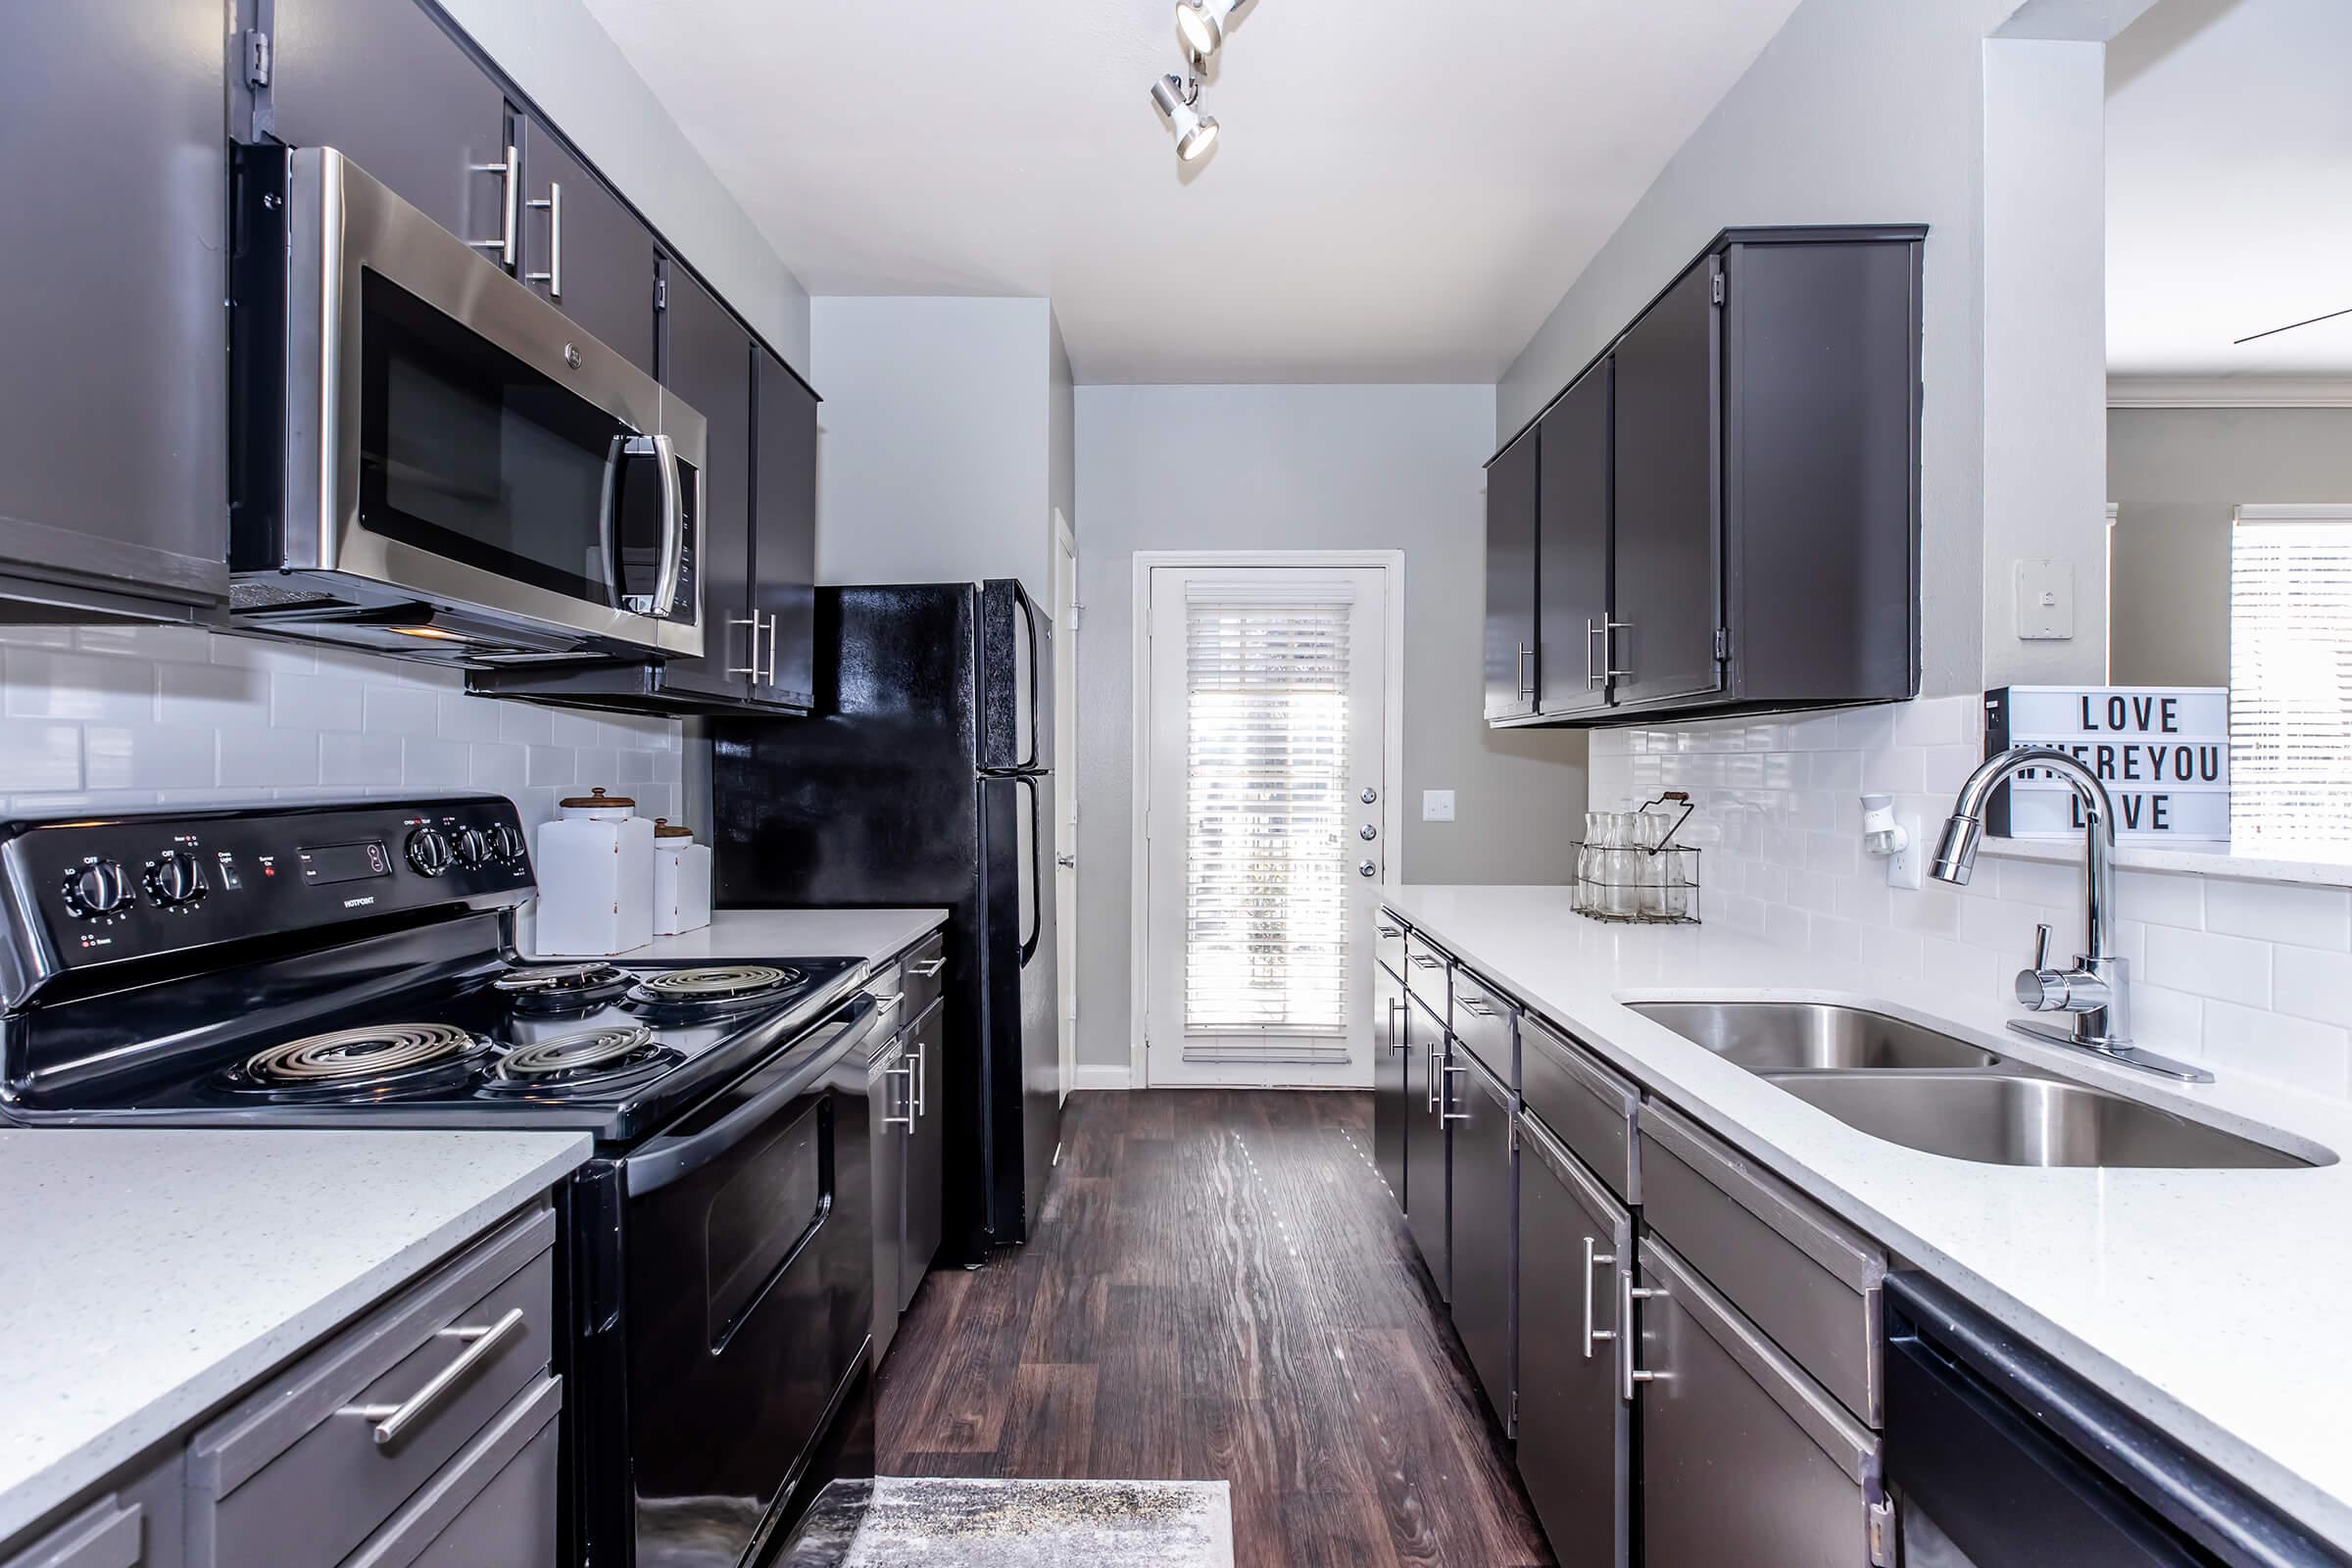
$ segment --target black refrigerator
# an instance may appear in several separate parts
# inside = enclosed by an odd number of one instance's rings
[[[1053,626],[1016,581],[818,588],[815,611],[816,718],[721,720],[710,725],[716,904],[725,907],[950,907],[944,1097],[946,1258],[975,1264],[993,1248],[1022,1242],[1043,1200],[1057,1149],[1059,1106],[1054,886],[1051,858]]]

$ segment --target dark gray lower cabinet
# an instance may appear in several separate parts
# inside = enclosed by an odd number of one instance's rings
[[[1517,1463],[1540,1521],[1563,1568],[1625,1568],[1631,1558],[1631,1405],[1624,1396],[1619,1333],[1630,1279],[1633,1239],[1631,1214],[1537,1120],[1521,1118],[1518,1167],[1519,1320],[1528,1327],[1519,1344]]]
[[[865,1083],[874,1225],[871,1250],[874,1279],[872,1313],[872,1354],[877,1365],[894,1341],[902,1306],[900,1284],[906,1171],[906,1142],[900,1134],[907,1113],[903,1105],[909,1092],[904,1087],[908,1076],[903,1043],[894,1036],[867,1061]]]
[[[1512,1426],[1516,1178],[1514,1151],[1515,1097],[1510,1087],[1464,1051],[1448,1068],[1450,1108],[1452,1223],[1450,1242],[1451,1316],[1482,1388],[1508,1434]]]
[[[1642,1386],[1642,1560],[1646,1568],[1866,1568],[1873,1562],[1871,1506],[1882,1498],[1879,1436],[1856,1421],[1779,1348],[1656,1237],[1641,1242],[1640,1286],[1648,1293],[1641,1304],[1637,1365],[1653,1376]]]
[[[1376,963],[1374,973],[1374,1150],[1377,1171],[1401,1208],[1407,1204],[1406,1161],[1410,1102],[1407,1087],[1407,1058],[1411,1050],[1407,1004],[1403,980],[1385,963]]]
[[[1443,1119],[1445,1067],[1449,1061],[1450,1037],[1444,1023],[1414,995],[1407,1006],[1411,1048],[1404,1057],[1406,1112],[1416,1119],[1406,1135],[1405,1165],[1407,1226],[1443,1299],[1449,1299],[1448,1241],[1449,1237],[1448,1173],[1449,1124]]]
[[[227,393],[223,301],[226,222],[222,9],[173,0],[108,0],[21,13],[18,44],[0,54],[0,97],[8,106],[0,171],[10,214],[0,233],[0,619],[88,619],[122,615],[184,620],[226,599]]]
[[[924,975],[923,965],[940,955],[942,944],[934,938],[901,964],[882,968],[878,984],[897,987],[894,1005],[917,1004],[923,1008],[868,1062],[867,1087],[874,1213],[873,1354],[877,1365],[894,1340],[900,1318],[912,1301],[942,1243],[944,1228],[944,1118],[936,1099],[944,1035],[945,1002],[937,999],[936,968]]]
[[[906,1159],[903,1229],[901,1234],[898,1301],[901,1311],[909,1306],[941,1246],[944,1230],[944,1119],[936,1100],[944,1039],[944,1002],[935,1002],[903,1036],[906,1083],[912,1094],[909,1124],[906,1127]]]

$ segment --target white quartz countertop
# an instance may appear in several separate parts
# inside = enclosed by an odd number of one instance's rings
[[[1993,1002],[1886,979],[1712,927],[1627,927],[1575,916],[1567,887],[1416,887],[1392,888],[1382,901],[1442,945],[1784,1177],[2110,1392],[2336,1545],[2352,1549],[2352,1358],[2343,1346],[2352,1317],[2352,1165],[2243,1171],[2002,1167],[1920,1152],[1863,1135],[1627,1007],[1627,1000],[1693,1000],[1766,992],[1787,1000],[1858,1002],[1939,1027],[2017,1062],[2099,1085],[2314,1158],[2352,1151],[2352,1106],[2228,1075],[2212,1086],[2177,1085],[2006,1032],[2007,1010]],[[2194,1044],[2149,1037],[2148,1049],[2194,1056]]]
[[[121,1464],[203,1415],[556,1182],[589,1155],[585,1134],[415,1131],[35,1129],[0,1129],[0,1543]]]
[[[697,931],[655,939],[652,943],[617,956],[615,961],[733,961],[799,956],[844,956],[875,961],[891,956],[946,922],[950,912],[944,908],[887,908],[883,909],[731,909],[714,911],[710,925]]]

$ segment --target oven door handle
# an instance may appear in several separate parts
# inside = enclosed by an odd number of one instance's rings
[[[689,1175],[727,1153],[766,1122],[777,1109],[813,1088],[831,1070],[869,1039],[880,1024],[880,1013],[871,1001],[860,994],[831,1017],[845,1021],[839,1037],[775,1082],[706,1128],[676,1137],[658,1137],[625,1159],[626,1188],[631,1199],[653,1193]]]

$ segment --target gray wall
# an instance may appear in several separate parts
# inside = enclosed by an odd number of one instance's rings
[[[810,377],[808,294],[580,0],[439,0],[444,10],[522,88],[796,369]]]
[[[823,584],[968,580],[1018,575],[1039,603],[1050,603],[1054,334],[1050,305],[1040,298],[824,297],[812,302],[812,379],[820,390],[817,573]]]
[[[1049,466],[1050,506],[1058,509],[1075,531],[1078,523],[1076,505],[1075,390],[1073,374],[1058,320],[1049,314],[1050,341],[1050,405]],[[1049,582],[1055,540],[1049,534],[1047,542]]]
[[[1983,670],[1984,307],[1983,260],[1984,38],[2018,8],[2018,0],[1805,0],[1572,285],[1496,387],[1496,425],[1505,435],[1519,427],[1721,227],[1746,223],[1927,221],[1923,482],[1926,692],[1977,690]]]
[[[1125,1068],[1130,1058],[1133,557],[1138,550],[1400,549],[1404,555],[1403,832],[1397,878],[1414,883],[1565,881],[1586,804],[1585,740],[1579,732],[1491,732],[1483,722],[1484,483],[1480,466],[1494,447],[1494,391],[1484,386],[1080,386],[1076,399],[1083,620],[1079,683],[1080,894],[1078,942],[1080,1063]],[[1419,821],[1422,789],[1456,790],[1456,822]]]
[[[2118,506],[2114,542],[2112,678],[2120,684],[2228,685],[2230,535],[2233,508],[2243,504],[2352,504],[2352,409],[2117,409],[2109,412],[2109,499]]]

